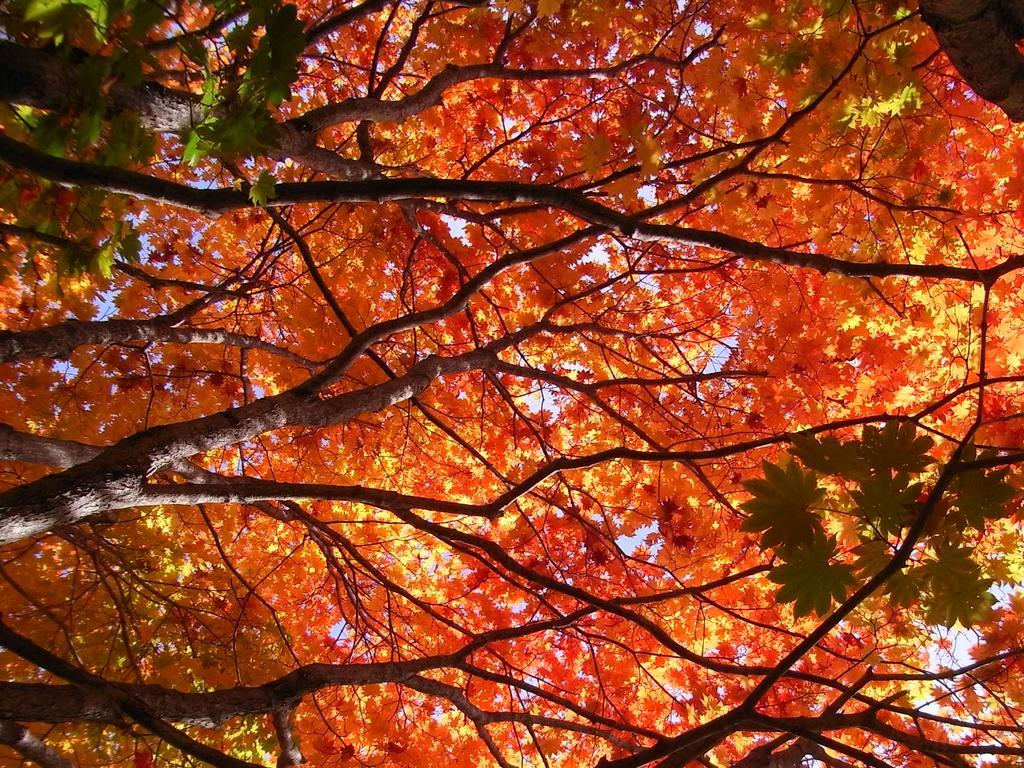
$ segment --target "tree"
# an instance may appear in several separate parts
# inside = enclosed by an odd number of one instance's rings
[[[1024,4],[1017,0],[970,0],[966,2],[950,2],[946,0],[924,0],[921,5],[922,16],[934,29],[945,51],[960,74],[980,96],[1000,106],[1012,120],[1018,121],[1024,118],[1024,57],[1018,49],[1018,42],[1024,35]]]
[[[723,766],[1011,766],[1024,755],[1022,664],[1024,334],[1021,130],[964,84],[921,14],[887,0],[721,2],[538,0],[303,1],[14,0],[3,13],[0,40],[0,231],[4,240],[0,534],[0,760],[52,766],[276,765]]]

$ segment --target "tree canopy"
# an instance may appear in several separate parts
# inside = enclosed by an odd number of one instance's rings
[[[57,768],[268,765],[652,768],[1019,766],[1024,755],[1024,300],[1024,130],[1010,122],[1013,100],[970,90],[963,37],[935,11],[886,0],[133,0],[9,0],[0,17],[0,581],[0,764]],[[995,53],[1013,61],[1018,29],[983,2]]]

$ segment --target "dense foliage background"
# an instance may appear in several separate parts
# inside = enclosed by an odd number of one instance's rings
[[[213,765],[713,767],[1018,765],[1024,754],[1021,669],[1024,562],[1019,494],[1024,456],[1024,154],[1020,127],[966,87],[917,9],[889,1],[483,0],[303,1],[11,0],[0,14],[0,323],[0,611],[0,762],[48,767]]]

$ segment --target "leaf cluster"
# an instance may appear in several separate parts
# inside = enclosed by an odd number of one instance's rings
[[[930,623],[971,625],[984,617],[994,600],[989,590],[994,582],[964,544],[965,529],[984,530],[987,521],[1002,517],[1017,491],[1007,483],[1008,471],[975,469],[956,474],[942,500],[927,501],[926,470],[934,464],[932,438],[918,434],[914,424],[893,420],[880,427],[866,425],[859,440],[841,440],[833,436],[798,435],[792,439],[791,458],[784,467],[765,462],[762,467],[763,476],[743,483],[753,497],[741,506],[747,514],[741,529],[760,534],[760,547],[773,550],[782,562],[768,574],[780,587],[776,599],[793,604],[795,616],[827,614],[834,602],[841,602],[859,579],[869,579],[889,566],[908,529],[922,514],[933,517],[918,543],[925,557],[889,578],[884,588],[889,600],[901,607],[920,605],[924,619]],[[858,543],[850,549],[851,558],[838,551],[837,538],[828,531],[852,519]],[[968,450],[962,460],[972,461],[975,452]]]
[[[270,107],[276,107],[291,97],[290,87],[297,75],[299,56],[307,43],[303,26],[298,18],[295,5],[266,0],[247,6],[245,20],[225,34],[225,44],[232,58],[230,66],[217,72],[212,66],[206,48],[192,38],[181,47],[185,55],[204,70],[202,103],[206,114],[185,136],[182,159],[192,166],[206,156],[232,157],[242,152],[273,145],[275,129]],[[226,7],[225,12],[238,12],[240,8]]]

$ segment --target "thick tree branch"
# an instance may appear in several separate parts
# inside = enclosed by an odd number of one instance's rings
[[[136,505],[221,503],[251,504],[257,501],[318,499],[358,503],[389,510],[409,508],[492,519],[501,512],[490,505],[474,505],[403,494],[383,489],[310,483],[288,483],[248,478],[233,478],[223,477],[218,483],[147,485]]]
[[[73,764],[57,752],[46,745],[26,728],[16,723],[5,720],[0,720],[0,744],[4,744],[10,747],[20,754],[24,759],[34,762],[43,768],[74,768]]]
[[[295,738],[291,723],[291,710],[287,708],[281,708],[272,713],[273,724],[280,748],[280,753],[276,763],[277,768],[304,764],[306,761]]]
[[[177,318],[167,316],[148,320],[68,321],[41,329],[17,332],[0,331],[0,363],[39,357],[65,358],[79,347],[89,345],[125,344],[131,342],[221,345],[263,351],[283,358],[304,368],[314,368],[319,364],[292,351],[250,336],[214,328],[181,327],[174,324]]]
[[[0,423],[0,460],[15,461],[65,468],[93,459],[103,450],[101,447],[88,445],[76,441],[55,439],[21,432],[5,424]]]
[[[82,691],[96,693],[106,699],[118,714],[118,720],[130,719],[137,722],[170,744],[190,755],[219,768],[261,768],[255,764],[232,757],[199,742],[151,712],[144,701],[136,698],[130,693],[93,674],[68,663],[26,638],[14,632],[0,620],[0,645],[36,665],[72,683]]]
[[[442,375],[469,371],[487,363],[494,355],[486,349],[451,358],[428,357],[413,366],[405,375],[378,385],[321,399],[297,389],[192,421],[152,428],[119,442],[90,461],[0,494],[0,543],[7,543],[98,515],[109,509],[119,509],[136,504],[145,504],[145,478],[179,461],[215,448],[230,445],[268,431],[289,426],[324,426],[341,423],[367,412],[379,411],[420,393]]]
[[[592,200],[578,191],[540,184],[442,179],[374,179],[357,181],[292,182],[277,184],[271,206],[319,202],[378,203],[416,198],[442,198],[499,203],[529,203],[563,210],[605,230],[643,241],[664,242],[728,252],[749,260],[859,277],[900,276],[963,281],[986,284],[1024,265],[1024,254],[1018,254],[997,265],[983,269],[943,265],[876,262],[851,262],[824,255],[767,246],[728,234],[673,225],[645,223],[643,213],[629,216]],[[4,136],[0,136],[0,159],[13,166],[63,184],[84,186],[153,200],[208,213],[255,207],[249,198],[248,184],[241,188],[196,188],[118,168],[104,167],[50,156]]]
[[[484,710],[471,702],[462,689],[452,685],[418,675],[414,675],[402,683],[406,687],[433,696],[445,699],[455,705],[466,717],[479,726],[483,726],[494,723],[511,722],[541,726],[595,735],[626,751],[636,751],[637,746],[618,737],[606,730],[585,724],[547,716],[531,714],[527,712],[499,711]]]
[[[0,101],[51,110],[63,110],[76,105],[72,102],[81,91],[75,85],[81,82],[81,73],[78,66],[49,49],[24,47],[3,38],[0,42]],[[110,113],[130,111],[137,115],[142,126],[148,130],[156,132],[185,130],[202,120],[203,112],[199,99],[191,93],[171,89],[150,81],[138,87],[115,81],[103,97]]]
[[[444,668],[459,669],[467,668],[465,661],[475,652],[491,644],[558,629],[573,620],[576,616],[559,616],[552,619],[529,622],[478,634],[453,653],[403,661],[332,664],[314,663],[301,666],[283,676],[262,685],[197,692],[172,690],[161,686],[103,682],[61,660],[0,622],[0,644],[29,661],[75,683],[70,685],[0,682],[0,718],[52,723],[73,722],[120,723],[124,718],[119,702],[126,697],[137,702],[155,717],[171,722],[214,728],[235,717],[269,714],[294,706],[305,696],[329,687],[402,683],[425,671]],[[83,692],[80,678],[90,681]]]
[[[921,16],[934,30],[944,50],[959,73],[978,95],[998,106],[1015,122],[1024,121],[1024,59],[1016,45],[1024,36],[1024,3],[1019,0],[922,0],[920,7]]]

